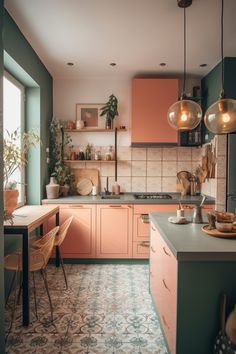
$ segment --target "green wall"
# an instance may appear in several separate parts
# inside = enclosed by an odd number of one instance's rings
[[[218,100],[221,89],[221,61],[201,80],[201,84],[203,100],[202,101],[203,115],[208,107],[216,101]],[[226,57],[224,60],[224,82],[225,96],[228,98],[236,98],[236,58],[230,58]],[[209,138],[207,141],[211,140],[214,135],[215,134],[207,132],[209,133]],[[205,133],[207,131],[205,127]]]
[[[2,152],[3,146],[2,144],[3,138],[3,86],[2,88],[3,82],[3,42],[2,38],[3,22],[3,0],[0,0],[0,29],[1,33],[0,40],[0,74],[1,78],[0,83],[0,187],[0,245],[0,343],[1,353],[5,354],[5,344],[4,321],[4,274],[3,262],[4,256],[4,249],[3,224],[3,192],[2,188],[3,184],[3,150]]]
[[[38,204],[45,195],[45,186],[48,181],[48,174],[46,162],[46,148],[49,142],[49,123],[52,117],[52,108],[53,104],[52,89],[53,80],[51,76],[39,58],[6,10],[4,16],[4,66],[9,71],[20,81],[27,87],[26,126],[30,128],[38,126],[40,130],[40,135],[42,143],[40,147],[32,152],[33,155],[29,163],[27,180],[29,193],[27,197],[29,204]]]

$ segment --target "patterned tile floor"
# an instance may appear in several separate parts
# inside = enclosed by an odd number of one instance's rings
[[[63,289],[64,283],[61,269],[57,269],[52,265],[48,266],[48,278],[54,309],[54,322],[50,323],[49,306],[40,274],[36,274],[37,299],[39,320],[35,317],[34,312],[33,297],[31,301],[31,325],[25,329],[21,325],[21,306],[17,307],[14,324],[7,338],[6,349],[6,354],[25,354],[29,353],[46,354],[131,354],[167,354],[159,323],[153,308],[148,288],[148,265],[123,265],[66,265],[69,287],[67,291]],[[10,309],[6,310],[6,328],[9,328]]]

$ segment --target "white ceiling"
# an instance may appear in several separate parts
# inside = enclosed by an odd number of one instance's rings
[[[96,76],[119,75],[133,76],[139,74],[181,73],[183,69],[183,10],[177,6],[177,0],[5,0],[5,6],[24,35],[54,78],[74,78],[82,76]],[[193,5],[186,10],[187,18],[187,73],[203,76],[220,61],[220,0],[193,0]],[[225,0],[225,12],[224,21],[225,41],[224,50],[225,56],[236,56],[236,0]],[[200,63],[208,63],[206,68],[199,68]],[[162,68],[158,65],[162,62],[166,62],[167,66]],[[117,66],[112,68],[109,64],[116,61]],[[70,67],[65,64],[69,62],[74,62],[74,66]]]

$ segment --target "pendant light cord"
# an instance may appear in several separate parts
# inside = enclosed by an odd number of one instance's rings
[[[184,6],[184,67],[183,84],[182,97],[185,98],[186,96],[186,91],[185,93],[186,87],[185,89],[186,75],[186,9]]]
[[[221,99],[225,97],[224,92],[224,54],[223,52],[224,48],[223,43],[224,45],[224,0],[221,0],[221,72],[221,86],[222,84],[220,96]]]

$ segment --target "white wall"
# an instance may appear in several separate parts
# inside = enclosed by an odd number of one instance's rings
[[[118,144],[124,146],[130,146],[130,127],[131,105],[131,80],[127,78],[103,78],[92,78],[70,80],[54,79],[54,116],[59,119],[68,120],[76,120],[76,103],[105,103],[108,99],[109,95],[113,93],[118,99],[119,117],[115,118],[116,126],[124,125],[128,128],[128,132],[122,132],[118,138]],[[73,138],[83,145],[89,142],[95,145],[104,145],[114,144],[114,138],[113,134],[103,133],[82,133],[73,137]]]

